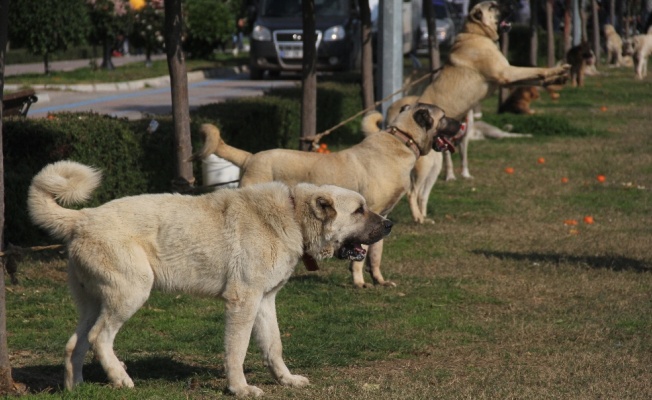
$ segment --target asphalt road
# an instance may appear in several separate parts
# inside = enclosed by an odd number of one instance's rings
[[[139,119],[147,115],[168,114],[172,113],[170,84],[162,87],[131,90],[123,90],[112,92],[84,92],[49,90],[37,90],[38,102],[33,104],[29,110],[28,117],[34,118],[45,117],[50,113],[81,111],[93,111],[98,113],[131,119]],[[201,105],[220,102],[232,98],[259,96],[271,88],[297,85],[297,81],[289,80],[259,81],[246,80],[247,74],[238,74],[227,78],[213,79],[209,78],[188,84],[189,99],[190,109],[196,108]]]
[[[80,87],[67,90],[36,87],[38,101],[32,105],[28,113],[28,118],[44,118],[50,113],[84,111],[89,111],[132,119],[138,119],[147,116],[171,113],[171,96],[169,83],[166,76],[138,85],[115,85],[109,88],[103,88],[99,91],[91,87]],[[272,88],[293,86],[300,84],[296,77],[291,76],[273,80],[250,81],[246,71],[231,70],[227,71],[215,71],[212,78],[190,73],[188,88],[190,109],[206,104],[219,102],[233,98],[259,96]],[[6,76],[31,72],[42,72],[42,64],[7,65],[5,71]],[[54,63],[50,66],[54,70],[71,70],[88,64],[90,60],[75,60]],[[143,62],[137,55],[129,57],[114,58],[114,64],[118,66],[128,62]]]

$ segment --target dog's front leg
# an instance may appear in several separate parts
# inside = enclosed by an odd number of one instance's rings
[[[462,171],[461,176],[467,179],[471,179],[473,178],[470,173],[468,163],[468,149],[470,138],[470,133],[474,127],[474,113],[473,109],[470,109],[467,114],[467,126],[465,135],[462,138],[459,145],[460,149],[460,155],[462,166]]]
[[[396,287],[395,283],[390,281],[386,281],[382,275],[380,269],[383,247],[383,239],[371,245],[369,245],[367,255],[366,261],[373,279],[374,283],[378,285],[392,287]]]
[[[305,377],[291,374],[283,360],[282,355],[282,344],[277,319],[275,303],[276,291],[275,291],[264,296],[256,316],[254,327],[254,334],[263,355],[263,361],[270,371],[275,379],[282,385],[296,387],[302,387],[309,384],[309,380]]]
[[[243,366],[252,330],[260,304],[262,295],[249,292],[243,291],[238,293],[234,292],[232,296],[225,296],[226,302],[225,353],[225,367],[228,389],[238,397],[251,396],[257,397],[263,395],[263,391],[257,387],[248,385],[244,373]]]

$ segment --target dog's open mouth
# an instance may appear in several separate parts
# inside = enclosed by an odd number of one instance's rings
[[[437,136],[435,139],[433,149],[438,152],[448,151],[451,153],[455,153],[455,147],[451,141],[445,137],[443,136]]]
[[[340,259],[347,259],[353,261],[363,261],[366,255],[366,250],[361,247],[363,246],[359,243],[345,243],[337,252],[336,257]]]
[[[500,34],[507,33],[509,33],[511,29],[511,23],[506,20],[501,20],[503,21],[500,21],[498,29]]]

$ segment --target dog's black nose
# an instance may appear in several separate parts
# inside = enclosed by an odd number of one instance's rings
[[[388,235],[391,231],[393,224],[393,222],[389,220],[385,220],[383,224],[384,224],[384,235]]]

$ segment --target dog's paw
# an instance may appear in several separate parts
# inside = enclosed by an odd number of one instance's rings
[[[383,282],[379,282],[378,285],[384,287],[397,287],[397,284],[391,281],[381,281]]]
[[[125,376],[125,377],[116,380],[112,382],[112,385],[117,388],[134,388],[134,384],[132,380],[129,376]]]
[[[288,376],[284,376],[278,379],[278,380],[281,385],[295,387],[303,387],[309,385],[309,379],[303,376],[299,375],[290,375]]]
[[[238,388],[229,387],[229,391],[237,397],[261,397],[264,393],[262,390],[255,386],[247,385],[242,387]]]

